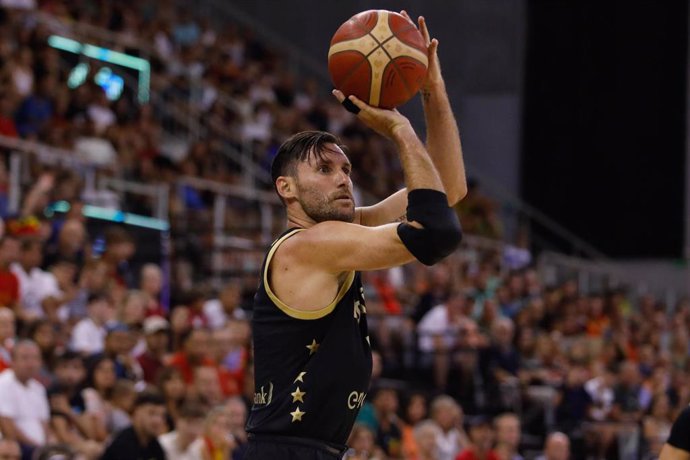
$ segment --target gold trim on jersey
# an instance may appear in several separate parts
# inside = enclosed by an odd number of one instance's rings
[[[263,278],[265,290],[272,302],[282,311],[289,316],[298,319],[309,320],[320,319],[331,313],[342,299],[353,283],[355,275],[354,271],[349,272],[344,282],[341,286],[334,300],[327,306],[318,310],[308,311],[296,309],[289,306],[280,300],[271,289],[268,277],[268,270],[273,256],[280,245],[288,238],[305,229],[295,229],[295,230],[283,236],[274,242],[267,256],[264,269]]]

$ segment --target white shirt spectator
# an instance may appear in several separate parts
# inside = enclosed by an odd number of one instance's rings
[[[604,378],[600,377],[595,377],[586,382],[584,386],[585,390],[590,396],[593,402],[593,407],[591,411],[591,417],[595,420],[600,421],[604,421],[607,419],[612,407],[614,399],[614,393],[613,389],[605,384]]]
[[[96,353],[103,351],[106,334],[106,330],[104,326],[98,326],[91,318],[86,317],[76,324],[72,332],[70,347],[74,351],[90,355]]]
[[[185,450],[180,449],[177,441],[178,435],[177,431],[173,431],[159,436],[158,440],[166,455],[166,458],[178,460],[202,460],[202,444],[199,439],[189,444]]]
[[[10,268],[18,279],[20,290],[20,301],[24,311],[32,317],[36,317],[40,318],[45,316],[42,304],[43,300],[49,297],[59,297],[61,293],[54,275],[37,267],[33,268],[27,273],[20,263],[13,263]]]
[[[49,406],[45,387],[34,379],[29,380],[25,386],[16,379],[13,369],[7,369],[0,374],[0,416],[12,419],[18,429],[27,437],[39,445],[46,444],[46,435],[43,424],[49,422]]]
[[[228,316],[224,310],[222,305],[219,299],[212,299],[205,302],[203,306],[203,311],[209,326],[213,329],[218,329],[225,326],[229,319],[240,320],[246,320],[247,316],[244,310],[238,306],[238,307],[233,310],[232,317],[228,319]]]
[[[459,327],[449,324],[448,314],[446,306],[442,304],[434,307],[423,316],[417,327],[419,339],[419,346],[420,350],[427,353],[434,351],[433,341],[435,336],[443,336],[444,342],[447,347],[451,347],[454,345],[458,332]]]
[[[462,437],[459,430],[455,429],[451,429],[446,433],[440,432],[436,439],[438,454],[438,460],[454,460],[461,450],[467,446],[463,445]]]
[[[79,157],[91,163],[93,163],[99,166],[113,166],[117,159],[117,152],[111,143],[105,139],[93,137],[81,137],[76,140],[74,148]]]

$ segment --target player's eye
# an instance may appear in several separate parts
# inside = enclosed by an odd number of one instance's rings
[[[351,169],[352,168],[346,167],[342,169],[344,170],[342,171],[344,171],[346,175],[350,176],[351,174]]]
[[[329,173],[331,170],[330,166],[322,165],[320,167],[319,165],[318,171],[324,173]]]

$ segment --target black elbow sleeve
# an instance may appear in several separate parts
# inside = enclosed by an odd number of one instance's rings
[[[401,223],[397,229],[398,236],[410,252],[421,262],[426,265],[433,265],[452,253],[458,246],[462,238],[462,232],[458,218],[454,210],[448,206],[446,194],[438,191],[429,189],[416,189],[408,192],[407,221],[417,221],[424,228],[417,228],[407,223]]]

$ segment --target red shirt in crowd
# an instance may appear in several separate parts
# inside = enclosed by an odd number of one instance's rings
[[[13,309],[18,303],[20,298],[19,283],[15,274],[8,270],[0,270],[0,305],[6,306]]]
[[[500,460],[497,454],[494,450],[489,450],[486,455],[483,459],[480,458],[472,448],[467,448],[458,455],[455,460],[496,460]]]

